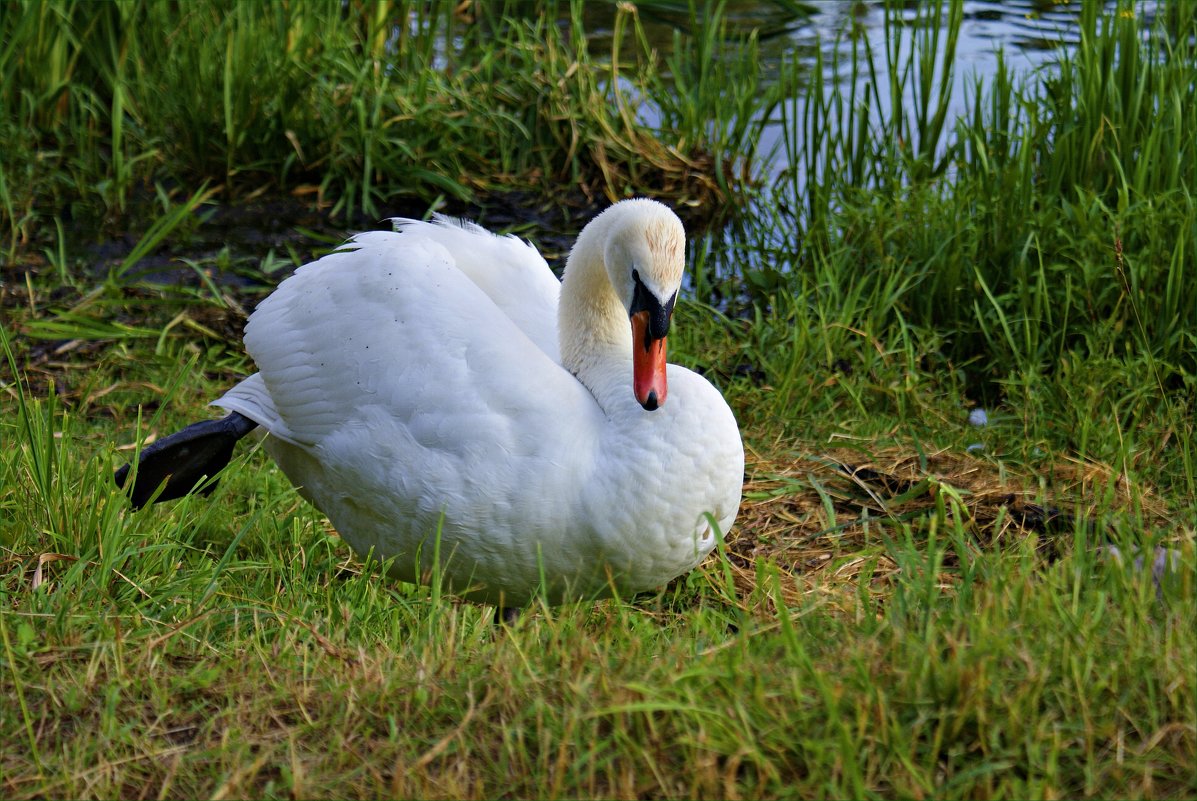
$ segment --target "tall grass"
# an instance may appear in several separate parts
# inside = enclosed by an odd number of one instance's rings
[[[965,116],[953,121],[943,115],[953,86],[947,65],[961,18],[960,1],[908,8],[898,3],[888,8],[887,19],[917,17],[891,26],[884,54],[852,39],[809,73],[809,90],[781,107],[789,175],[763,207],[777,210],[775,223],[758,229],[747,247],[771,254],[760,269],[748,269],[746,287],[786,308],[789,298],[816,298],[848,292],[887,299],[845,312],[843,323],[884,339],[910,341],[912,331],[932,346],[916,358],[963,375],[965,390],[974,400],[1033,408],[1039,391],[1085,364],[1102,364],[1148,384],[1179,430],[1188,431],[1197,400],[1197,281],[1193,281],[1197,224],[1197,10],[1189,3],[1165,3],[1154,18],[1144,18],[1144,6],[1126,2],[1105,13],[1097,3],[1083,6],[1079,44],[1034,74],[1014,76],[1002,61],[994,77],[969,83]],[[808,73],[792,63],[792,80]]]
[[[590,56],[579,5],[530,16],[512,4],[395,1],[364,4],[211,2],[179,4],[144,1],[99,4],[74,0],[14,0],[0,14],[0,152],[0,215],[11,242],[27,239],[37,218],[69,202],[82,212],[90,202],[112,217],[126,214],[136,189],[154,183],[192,185],[207,180],[231,198],[269,190],[297,193],[329,206],[333,214],[384,216],[402,198],[472,198],[477,193],[523,190],[547,203],[578,193],[612,199],[646,184],[687,203],[735,202],[749,177],[731,161],[745,159],[748,126],[761,93],[739,93],[734,107],[709,72],[688,84],[683,105],[668,91],[660,58],[646,42],[634,6],[619,6],[614,54]],[[714,7],[695,17],[697,34],[670,66],[679,74],[688,70],[682,59],[708,65],[721,28],[721,11]],[[718,78],[729,77],[737,89],[755,87],[756,65],[751,58],[724,58]],[[651,129],[631,106],[659,101],[688,113],[667,113],[668,128]]]

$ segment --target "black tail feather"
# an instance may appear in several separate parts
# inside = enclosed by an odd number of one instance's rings
[[[165,486],[154,502],[176,499],[190,493],[203,478],[215,476],[231,459],[235,443],[255,428],[257,423],[234,411],[225,418],[196,423],[153,443],[141,450],[135,480],[128,493],[134,508],[140,508],[150,501],[158,487],[165,481]],[[132,468],[130,463],[115,471],[114,480],[118,487],[124,487]],[[204,494],[209,494],[217,483],[212,481],[200,490]]]
[[[511,607],[499,605],[495,608],[493,621],[495,626],[506,626],[510,627],[515,625],[519,618],[522,610],[520,607]]]

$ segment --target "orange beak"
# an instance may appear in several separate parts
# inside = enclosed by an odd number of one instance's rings
[[[649,333],[650,313],[646,311],[637,311],[630,316],[633,333],[633,386],[636,399],[646,410],[652,411],[664,404],[667,393],[666,366],[666,338],[652,339]]]

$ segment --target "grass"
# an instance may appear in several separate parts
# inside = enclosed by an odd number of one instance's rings
[[[502,50],[469,39],[477,29],[444,6],[414,6],[410,42],[392,51],[383,21],[401,5],[349,6],[345,17],[319,7],[61,3],[7,6],[0,64],[0,98],[41,122],[2,132],[0,191],[10,254],[1,285],[0,442],[0,787],[5,797],[383,796],[458,797],[1190,797],[1196,792],[1197,453],[1194,449],[1197,301],[1193,294],[1193,12],[1186,2],[1163,3],[1152,36],[1137,6],[1081,14],[1082,44],[1054,71],[979,85],[970,115],[955,123],[939,114],[947,84],[920,84],[925,105],[884,120],[846,87],[911,79],[899,49],[844,48],[842,68],[860,81],[830,85],[795,61],[757,102],[720,118],[736,124],[684,151],[635,115],[633,100],[659,104],[668,126],[698,125],[724,79],[742,100],[759,76],[720,73],[719,48],[757,48],[722,28],[696,30],[654,59],[638,13],[612,11],[622,49],[608,61],[583,54],[580,9],[567,33],[538,18],[513,19]],[[431,206],[461,174],[449,161],[422,161],[439,179],[421,183],[384,124],[421,84],[462,104],[456,118],[416,105],[427,145],[478,166],[472,200],[553,163],[565,183],[602,197],[656,184],[675,146],[695,175],[676,179],[690,200],[743,192],[747,210],[691,246],[692,294],[681,302],[670,351],[722,387],[741,421],[749,456],[741,518],[722,549],[696,571],[645,597],[533,610],[509,631],[491,625],[491,610],[387,579],[355,557],[258,450],[243,449],[212,495],[133,513],[111,487],[111,472],[142,441],[209,414],[203,404],[252,368],[239,345],[244,317],[271,281],[339,239],[277,222],[276,192],[323,185],[324,216],[415,197]],[[502,135],[479,135],[510,109],[471,92],[518,93],[573,66],[562,90],[524,120],[530,139],[503,157]],[[760,186],[750,110],[777,102],[790,162],[808,175]],[[102,227],[128,224],[128,244],[99,256],[78,244],[71,212]],[[946,4],[946,34],[921,26],[910,59],[947,58],[961,6]],[[134,35],[128,22],[212,44],[170,67],[158,37]],[[315,111],[353,107],[361,122],[323,141]],[[1160,547],[1180,561],[1157,578],[1133,560]],[[261,239],[235,243],[227,219],[244,217]],[[260,93],[241,79],[257,71],[285,76]],[[461,47],[441,55],[434,30],[459,32]],[[249,29],[294,46],[248,48]],[[367,70],[379,52],[414,71]],[[190,118],[199,127],[178,138],[160,133]],[[664,75],[682,76],[673,100],[664,99]],[[967,413],[983,404],[989,425],[969,426]],[[637,90],[613,97],[613,72]],[[415,70],[443,56],[445,70]]]
[[[618,795],[1184,795],[1192,786],[1193,528],[1178,528],[1146,476],[1057,459],[1050,493],[1035,483],[1047,470],[1017,474],[1011,460],[964,457],[959,448],[896,460],[883,432],[843,414],[863,443],[806,452],[768,445],[768,430],[748,430],[755,447],[741,526],[722,556],[652,598],[535,611],[511,632],[496,633],[487,610],[381,579],[357,560],[256,452],[239,459],[214,496],[131,515],[108,483],[114,445],[129,445],[131,418],[113,438],[106,416],[153,383],[164,387],[160,432],[203,412],[197,405],[224,382],[177,367],[185,346],[173,340],[164,354],[137,368],[115,353],[97,367],[103,384],[115,369],[131,370],[116,389],[90,404],[69,391],[64,402],[26,397],[6,425],[5,478],[5,610],[7,707],[4,767],[6,795]],[[1184,566],[1158,590],[1148,574],[1103,558],[1096,547],[1108,538],[1131,548],[1179,546]],[[1076,519],[1051,527],[1020,524],[1014,512],[1034,503],[1064,505]],[[183,372],[188,391],[164,391]],[[852,479],[831,460],[859,469]]]
[[[883,56],[854,44],[850,58],[829,68],[844,81],[825,86],[822,62],[812,71],[812,89],[782,106],[790,180],[778,194],[782,224],[759,228],[767,235],[793,232],[780,246],[792,262],[789,274],[836,272],[827,280],[851,286],[859,283],[844,272],[868,267],[878,283],[903,282],[897,304],[907,324],[952,331],[944,355],[975,366],[979,381],[1003,375],[1014,364],[1046,369],[1072,351],[1117,358],[1132,353],[1150,361],[1162,389],[1177,389],[1197,368],[1192,330],[1197,284],[1184,279],[1197,236],[1197,84],[1193,82],[1195,9],[1183,3],[1168,5],[1147,37],[1140,6],[1121,3],[1115,13],[1099,17],[1099,6],[1084,7],[1079,18],[1081,45],[1050,71],[1014,78],[1002,64],[988,85],[973,82],[968,112],[952,126],[943,119],[952,85],[947,68],[932,65],[932,56],[951,63],[961,4],[925,4],[906,34],[895,30]],[[903,37],[915,39],[908,57],[896,42]],[[942,15],[946,32],[939,42],[936,22]],[[893,98],[888,107],[878,102],[880,94]]]
[[[515,14],[512,4],[382,2],[345,7],[329,3],[259,4],[220,2],[182,6],[149,0],[101,5],[76,0],[20,0],[0,18],[0,108],[4,109],[6,150],[0,160],[0,220],[10,252],[65,208],[120,225],[151,187],[195,186],[206,180],[225,200],[288,192],[311,198],[337,216],[375,221],[404,199],[442,197],[459,202],[497,191],[523,190],[543,203],[620,198],[639,186],[652,185],[681,204],[735,203],[744,193],[743,178],[755,127],[706,89],[720,40],[721,13],[714,7],[703,22],[709,33],[687,40],[668,63],[651,50],[633,5],[615,9],[616,36],[610,59],[590,55],[581,25],[561,26],[555,4],[542,15]],[[755,97],[759,88],[751,41],[719,60],[719,72]],[[694,63],[708,76],[677,97],[661,74],[668,68],[680,79]],[[642,105],[659,106],[668,127],[652,132],[636,121]]]

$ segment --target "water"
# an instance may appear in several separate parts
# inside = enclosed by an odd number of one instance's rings
[[[963,3],[963,13],[955,52],[948,106],[948,123],[966,113],[978,83],[987,84],[998,71],[999,53],[1011,75],[1025,78],[1052,67],[1062,54],[1078,46],[1080,39],[1079,23],[1083,3],[1064,0],[969,0]],[[832,51],[838,46],[842,58],[850,57],[850,36],[862,37],[870,43],[879,65],[884,65],[886,3],[882,0],[842,2],[835,0],[810,0],[815,11],[806,24],[786,37],[781,43],[802,52],[813,52],[821,46],[826,64],[830,65]],[[912,29],[927,20],[928,3],[911,0],[905,3],[901,17],[903,27],[901,45],[903,54],[909,52]],[[891,110],[887,88],[882,85],[876,113],[889,118]],[[945,6],[938,18],[942,42],[946,34],[947,10]],[[1143,4],[1135,10],[1151,15],[1154,6]],[[778,136],[777,126],[768,126],[765,136]],[[1104,2],[1106,11],[1115,8],[1116,2]],[[907,92],[903,101],[909,104],[913,100]],[[827,66],[829,81],[834,78]]]
[[[966,0],[952,68],[952,90],[948,107],[948,124],[967,110],[977,79],[986,83],[997,71],[1000,52],[1010,73],[1024,77],[1053,64],[1061,54],[1080,42],[1081,0]],[[758,31],[762,71],[767,81],[776,81],[786,60],[797,59],[813,67],[821,50],[829,79],[835,55],[850,55],[851,37],[867,40],[881,66],[886,58],[886,0],[808,0],[809,17],[787,11],[777,2],[728,2],[727,19],[732,35]],[[687,31],[690,22],[684,14],[653,13],[650,4],[638,12],[647,37],[657,52],[668,56],[674,49],[674,30]],[[585,19],[592,56],[601,59],[612,51],[614,6],[606,4],[588,4]],[[764,168],[774,177],[791,168],[784,160],[779,121],[775,118],[763,130],[760,151],[775,156]],[[907,0],[901,11],[904,53],[909,50],[911,29],[923,22],[935,2]],[[890,115],[888,75],[880,69],[877,114]],[[656,121],[650,105],[641,105],[642,120],[652,126]],[[940,20],[941,35],[947,24],[947,8],[943,8]],[[1154,7],[1146,5],[1135,10],[1150,14]],[[1106,0],[1107,10],[1117,4]]]
[[[953,67],[947,124],[966,111],[977,82],[987,83],[998,70],[1000,52],[1008,69],[1014,76],[1028,76],[1051,64],[1080,41],[1079,21],[1085,0],[965,0]],[[786,64],[794,60],[813,68],[821,53],[829,82],[838,78],[831,73],[837,49],[843,64],[849,63],[853,38],[872,47],[880,79],[884,81],[887,0],[806,0],[799,2],[760,0],[728,0],[723,11],[729,36],[736,37],[756,32],[764,84],[776,83]],[[619,6],[634,9],[645,36],[663,66],[675,49],[675,37],[690,36],[695,25],[685,2],[655,2],[632,4],[593,2],[582,5],[583,25],[592,59],[599,64],[611,58]],[[904,0],[900,5],[902,53],[908,52],[915,28],[926,23],[930,11],[938,7],[941,40],[946,29],[948,0]],[[764,126],[758,152],[775,156],[764,168],[763,179],[775,178],[792,166],[785,163],[779,112]],[[661,128],[662,118],[649,101],[636,104],[639,120],[650,127]],[[877,115],[888,118],[892,111],[887,87],[882,85],[874,108]],[[570,4],[560,3],[557,22],[564,32],[572,25]],[[630,25],[625,25],[621,60],[636,49]],[[625,95],[639,101],[634,85],[620,81]],[[1153,14],[1154,5],[1146,1],[1136,6],[1136,13]],[[1112,0],[1100,0],[1107,12],[1117,4]],[[913,101],[908,93],[903,102]]]
[[[1029,71],[1053,60],[1058,52],[1079,42],[1078,23],[1082,4],[1078,2],[1056,2],[1052,0],[970,0],[964,4],[956,61],[960,73],[992,74],[996,67],[998,50],[1004,51],[1009,64],[1018,69]],[[883,43],[885,7],[883,2],[840,3],[833,0],[816,0],[810,4],[818,9],[805,33],[816,35],[826,41],[833,41],[839,31],[854,25],[878,47]],[[909,4],[903,15],[907,22],[913,21],[915,14],[914,4]]]

